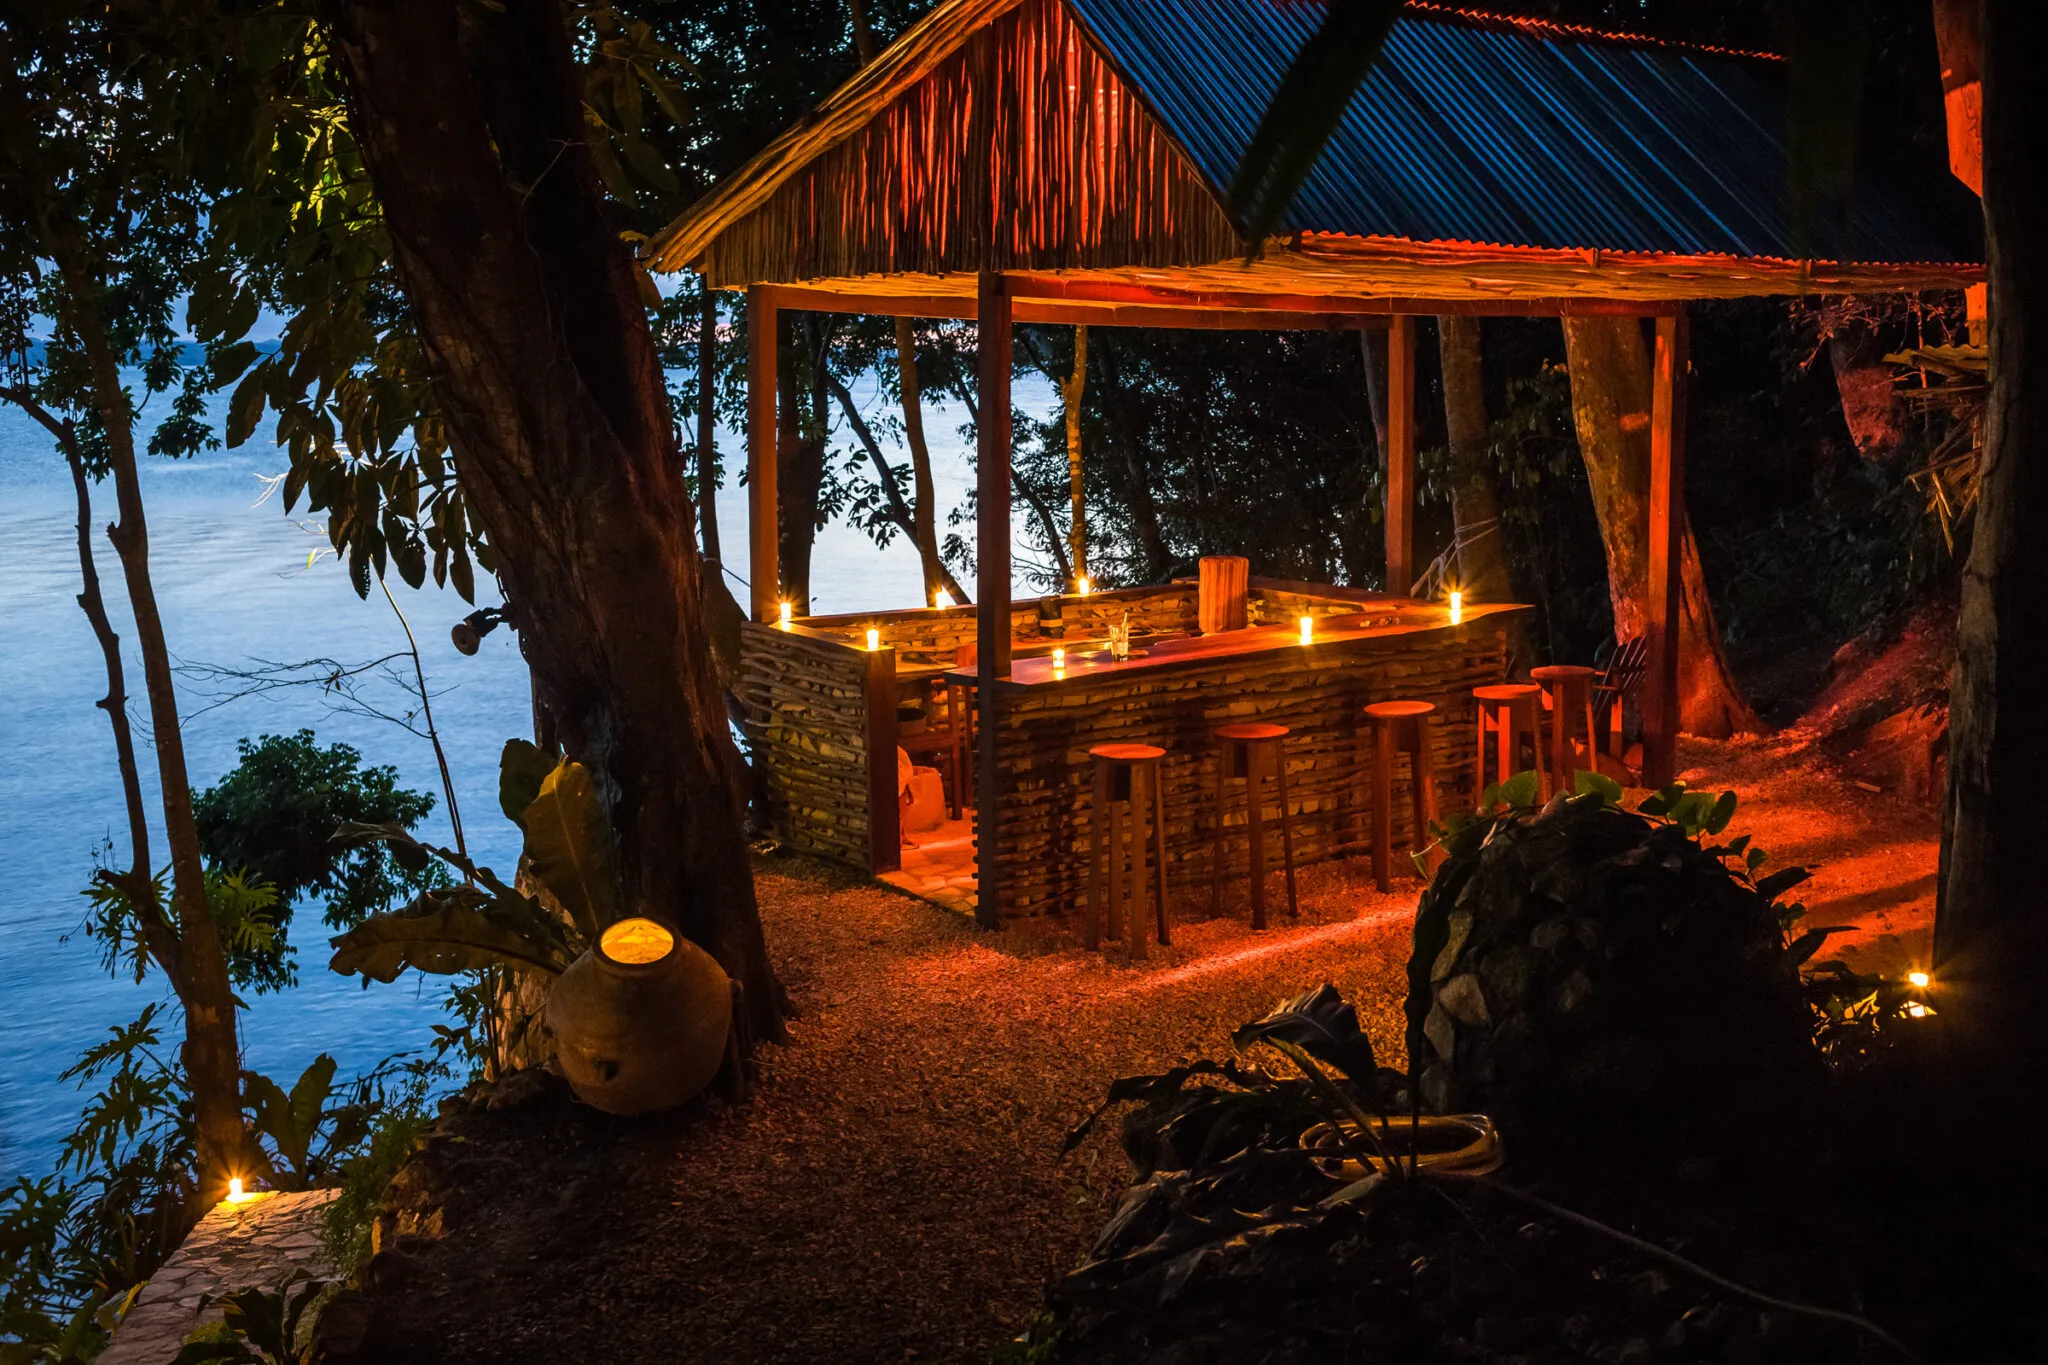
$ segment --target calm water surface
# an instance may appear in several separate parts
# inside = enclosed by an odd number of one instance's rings
[[[110,979],[78,930],[96,848],[110,836],[125,848],[122,800],[108,724],[93,705],[105,688],[101,654],[75,598],[78,588],[73,496],[67,471],[40,429],[10,406],[0,404],[0,887],[0,1182],[48,1171],[81,1097],[60,1075],[84,1048],[164,994],[159,977],[142,985]],[[264,500],[262,476],[284,468],[281,454],[251,445],[183,461],[144,460],[154,579],[173,656],[216,666],[325,657],[358,662],[403,648],[403,632],[379,593],[360,601],[332,556],[307,561],[326,542],[319,528]],[[453,650],[447,629],[469,609],[453,591],[405,589],[393,589],[419,636],[472,853],[508,872],[518,843],[495,807],[496,757],[505,738],[530,733],[530,684],[509,630],[495,631],[472,659]],[[253,1001],[242,1022],[245,1065],[287,1084],[321,1050],[335,1054],[346,1074],[427,1042],[441,1011],[442,982],[411,977],[366,990],[325,970],[324,929],[310,907],[295,918],[300,985]],[[331,713],[311,688],[240,701],[200,713],[214,687],[180,680],[186,754],[194,786],[208,786],[233,764],[237,738],[313,728],[321,742],[347,741],[370,763],[395,765],[405,786],[440,793],[432,752],[424,742],[388,724]],[[820,534],[814,569],[816,611],[851,611],[914,604],[921,590],[915,553],[900,539],[881,552],[861,532],[837,525]],[[95,537],[101,580],[122,645],[152,814],[158,804],[138,658],[118,563],[102,534]],[[961,504],[971,480],[956,414],[935,410],[930,419],[941,509]],[[745,546],[745,491],[728,485],[717,499],[725,543]],[[112,488],[95,488],[96,522],[112,518]],[[1019,401],[1043,412],[1055,399],[1020,385]],[[447,812],[438,805],[425,834],[447,841]],[[741,440],[723,433],[729,467],[740,462]],[[152,829],[159,866],[167,860],[160,822]]]

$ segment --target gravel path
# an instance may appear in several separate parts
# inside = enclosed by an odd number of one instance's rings
[[[1403,1066],[1401,1000],[1416,881],[1379,896],[1359,860],[1304,870],[1302,920],[1253,936],[1226,897],[1226,918],[1179,925],[1176,945],[1135,966],[1020,930],[984,935],[958,916],[819,864],[781,858],[759,865],[758,890],[770,946],[798,1011],[787,1046],[763,1048],[764,1083],[748,1104],[621,1124],[557,1099],[453,1120],[458,1142],[443,1144],[446,1236],[372,1263],[368,1360],[778,1362],[980,1361],[1031,1318],[1047,1279],[1075,1266],[1128,1176],[1120,1152],[1102,1136],[1062,1163],[1060,1138],[1115,1076],[1227,1051],[1230,1029],[1326,979],[1353,1001],[1385,1064]],[[1744,821],[1785,861],[1804,857],[1853,868],[1883,840],[1916,838],[1925,815],[1810,794],[1823,777],[1786,750],[1756,745],[1689,748],[1698,786],[1722,776],[1757,784]]]

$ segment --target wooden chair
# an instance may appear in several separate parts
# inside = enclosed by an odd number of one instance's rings
[[[1606,720],[1609,755],[1625,768],[1625,705],[1633,701],[1640,707],[1640,690],[1647,664],[1647,636],[1643,635],[1617,644],[1600,677],[1593,685],[1592,698],[1595,716]]]
[[[1162,772],[1163,749],[1145,744],[1116,743],[1093,746],[1088,753],[1095,760],[1089,890],[1083,925],[1083,945],[1092,950],[1106,937],[1113,939],[1127,932],[1128,953],[1133,959],[1145,957],[1147,902],[1156,890],[1157,942],[1171,944],[1167,895]],[[1130,906],[1126,914],[1124,869],[1127,857],[1131,865]],[[1149,838],[1137,828],[1149,816]],[[1147,870],[1148,844],[1153,858],[1153,869]]]
[[[1218,741],[1214,836],[1212,842],[1211,910],[1218,914],[1225,853],[1224,826],[1228,782],[1243,780],[1246,792],[1248,863],[1252,930],[1267,928],[1265,905],[1265,863],[1263,779],[1273,780],[1279,805],[1288,915],[1298,916],[1294,858],[1283,740],[1291,733],[1287,726],[1258,722],[1243,722],[1219,725],[1213,733]]]
[[[1374,753],[1372,790],[1373,870],[1378,889],[1384,892],[1391,890],[1392,794],[1393,757],[1397,748],[1408,755],[1411,767],[1414,826],[1412,845],[1417,851],[1429,847],[1428,827],[1437,815],[1433,754],[1429,718],[1436,709],[1433,703],[1422,701],[1389,701],[1370,704],[1364,709],[1374,731]]]
[[[899,744],[915,758],[928,756],[940,760],[938,765],[946,783],[948,818],[959,820],[968,802],[976,728],[973,686],[946,676],[931,681],[931,701],[939,714],[928,714],[925,728],[918,734],[899,737]],[[957,647],[954,656],[955,667],[970,667],[975,661],[975,647],[970,644]]]

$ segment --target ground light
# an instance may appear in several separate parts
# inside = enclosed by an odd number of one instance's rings
[[[1929,986],[1931,978],[1928,973],[1921,971],[1913,971],[1908,973],[1907,979],[1913,987],[1923,989]]]
[[[228,1183],[228,1192],[225,1201],[231,1204],[239,1204],[253,1201],[257,1196],[256,1192],[245,1192],[244,1183],[241,1177],[231,1177]]]

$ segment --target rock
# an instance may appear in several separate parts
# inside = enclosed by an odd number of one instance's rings
[[[1568,916],[1558,915],[1545,920],[1538,924],[1529,937],[1531,946],[1544,952],[1554,954],[1567,943],[1573,942],[1574,924]]]
[[[1479,974],[1487,1003],[1495,1017],[1502,1017],[1523,1008],[1536,975],[1534,951],[1523,946],[1512,944],[1493,950],[1480,963]]]
[[[1574,971],[1559,984],[1552,996],[1551,1007],[1555,1013],[1564,1018],[1573,1018],[1584,1013],[1591,1001],[1593,992],[1591,981],[1584,971]]]
[[[1453,1059],[1455,1054],[1456,1028],[1451,1016],[1440,1003],[1433,1006],[1424,1027],[1425,1034],[1438,1056],[1448,1061]]]
[[[1452,978],[1444,984],[1438,995],[1438,1003],[1458,1021],[1476,1027],[1485,1027],[1492,1023],[1478,974],[1466,973]]]
[[[1443,949],[1438,955],[1432,968],[1431,982],[1440,982],[1451,976],[1470,933],[1474,921],[1470,911],[1458,910],[1450,914],[1447,921],[1449,936]]]

